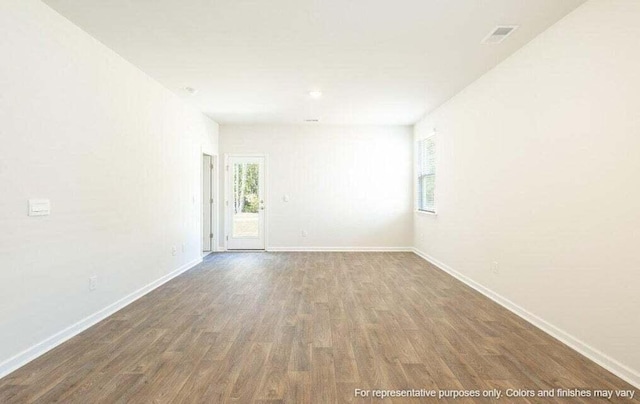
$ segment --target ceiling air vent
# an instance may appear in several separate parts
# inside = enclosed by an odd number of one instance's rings
[[[487,44],[497,44],[502,42],[518,28],[518,26],[499,26],[493,29],[491,33],[484,38],[481,42]]]

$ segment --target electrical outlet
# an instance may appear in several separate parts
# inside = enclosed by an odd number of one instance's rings
[[[94,276],[89,277],[89,289],[90,291],[94,291],[97,289],[97,285],[98,279],[97,281],[97,276],[94,275]]]
[[[499,265],[497,261],[493,261],[491,264],[491,272],[496,275],[499,274]]]
[[[173,245],[171,250],[172,256],[176,256],[177,254],[177,248],[174,246]]]
[[[306,230],[302,230],[301,232],[301,236],[303,237],[307,237],[308,233]]]

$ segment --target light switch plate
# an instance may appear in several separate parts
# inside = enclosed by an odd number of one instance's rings
[[[47,199],[30,199],[28,205],[28,216],[45,216],[50,214],[50,201]]]

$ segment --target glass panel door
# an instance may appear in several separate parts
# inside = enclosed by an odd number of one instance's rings
[[[264,211],[265,207],[263,193],[264,183],[264,157],[234,157],[228,159],[228,188],[232,195],[230,199],[228,208],[229,212],[230,231],[227,249],[264,249]]]

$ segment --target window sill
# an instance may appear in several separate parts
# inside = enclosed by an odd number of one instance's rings
[[[437,216],[437,213],[435,212],[431,212],[419,210],[416,210],[415,213],[419,215],[428,216]]]

